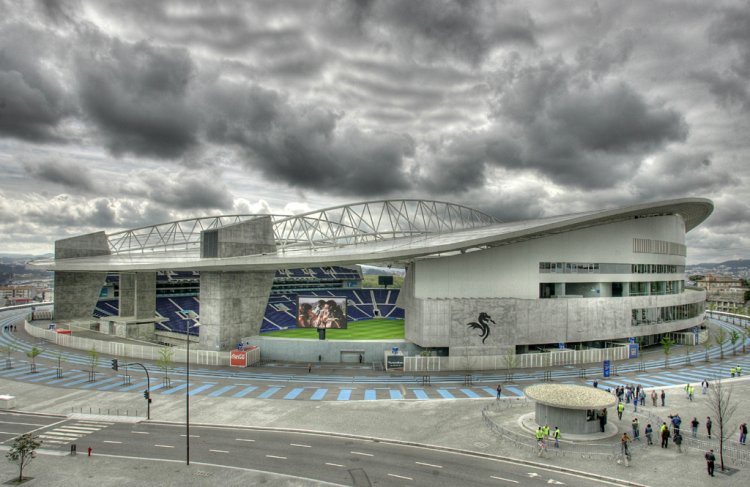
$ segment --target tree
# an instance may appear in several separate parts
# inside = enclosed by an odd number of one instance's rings
[[[507,349],[503,358],[503,362],[505,366],[506,372],[506,381],[511,381],[513,378],[513,370],[517,365],[518,359],[513,349]]]
[[[31,360],[30,367],[30,373],[36,373],[36,365],[35,361],[36,357],[43,353],[43,350],[33,346],[29,351],[25,352],[27,357]]]
[[[722,472],[725,468],[723,454],[724,441],[728,438],[731,433],[728,427],[730,421],[738,406],[738,402],[732,399],[733,387],[723,385],[721,379],[715,378],[709,389],[709,399],[708,404],[714,419],[714,423],[718,426],[719,434],[719,443],[720,465]]]
[[[170,385],[169,370],[173,363],[173,359],[174,351],[171,347],[162,347],[159,351],[159,357],[156,362],[157,366],[164,370],[164,386],[169,387]]]
[[[95,367],[98,365],[99,353],[96,349],[92,347],[92,349],[88,351],[89,359],[89,364],[91,369],[89,373],[89,382],[95,382]]]
[[[732,346],[733,355],[736,355],[736,343],[740,340],[741,334],[735,330],[732,330],[729,336],[729,340]]]
[[[3,347],[3,349],[6,353],[7,354],[6,363],[6,368],[8,369],[12,368],[12,355],[15,350],[15,346],[11,343],[9,343],[9,344]]]
[[[24,482],[23,471],[36,456],[35,450],[41,446],[42,441],[30,433],[27,433],[15,438],[11,444],[11,448],[6,455],[9,461],[17,463],[19,466],[19,474],[18,483]]]
[[[58,352],[56,355],[58,365],[57,368],[56,374],[57,378],[62,378],[63,374],[62,373],[62,353]]]
[[[668,359],[671,352],[671,348],[675,342],[672,338],[665,336],[661,340],[660,344],[661,344],[663,348],[663,352],[665,356],[665,368],[668,368]]]
[[[686,357],[686,363],[687,365],[691,365],[691,354],[695,345],[693,341],[693,337],[692,336],[686,341],[685,345]]]
[[[726,331],[721,326],[714,336],[715,343],[719,346],[720,350],[720,359],[724,360],[723,346],[727,340]]]

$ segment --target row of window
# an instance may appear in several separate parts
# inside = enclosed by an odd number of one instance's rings
[[[683,320],[697,317],[703,314],[705,310],[705,302],[695,303],[662,307],[632,309],[632,326],[644,326]]]
[[[686,246],[680,243],[658,240],[637,238],[633,238],[633,253],[642,253],[665,254],[671,255],[686,256]]]
[[[558,262],[539,262],[539,273],[554,273],[577,274],[585,273],[608,274],[666,274],[685,273],[685,265],[653,264],[635,264],[613,263],[580,263]]]

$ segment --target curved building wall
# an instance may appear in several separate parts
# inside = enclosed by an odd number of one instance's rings
[[[471,354],[499,354],[516,345],[599,341],[670,332],[699,325],[703,322],[702,304],[706,293],[677,287],[670,294],[612,297],[612,282],[683,282],[683,272],[651,274],[629,272],[614,274],[545,274],[540,272],[539,262],[584,262],[685,266],[685,255],[679,255],[679,248],[684,249],[685,225],[680,216],[661,216],[625,221],[439,259],[423,259],[411,263],[400,299],[406,313],[406,338],[424,347],[448,347]],[[557,299],[540,299],[540,282],[593,283],[602,291],[597,297],[572,297]],[[633,310],[683,307],[690,315],[677,315],[668,321],[654,319],[648,325],[633,319]],[[635,252],[634,239],[670,243],[676,254]],[[486,324],[487,335],[483,336],[482,324]],[[483,312],[490,320],[481,318]]]
[[[417,260],[411,268],[415,275],[416,286],[414,290],[416,298],[462,298],[511,297],[527,299],[538,299],[540,278],[539,262],[587,262],[637,264],[660,264],[685,265],[685,255],[634,253],[633,238],[670,242],[685,245],[685,226],[681,216],[663,216],[618,222],[463,254],[435,259]],[[570,274],[546,274],[554,282],[587,282],[593,280],[600,282],[646,280],[642,274],[637,275],[619,274],[615,275],[595,274],[576,275]],[[684,280],[683,273],[659,275],[658,280]]]

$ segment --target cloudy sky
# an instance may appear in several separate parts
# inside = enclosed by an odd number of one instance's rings
[[[717,207],[710,219],[688,235],[689,263],[714,262],[750,256],[750,2],[708,2],[704,0],[644,1],[309,1],[34,1],[0,0],[0,252],[51,253],[55,239],[103,229],[108,232],[182,218],[221,213],[293,213],[362,200],[410,197],[450,201],[482,209],[505,221],[682,197],[709,197]]]

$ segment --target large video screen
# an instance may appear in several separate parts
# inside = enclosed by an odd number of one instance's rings
[[[297,326],[304,328],[312,328],[343,329],[347,328],[347,314],[346,309],[347,301],[347,297],[328,297],[322,298],[318,296],[298,296],[298,307]]]

